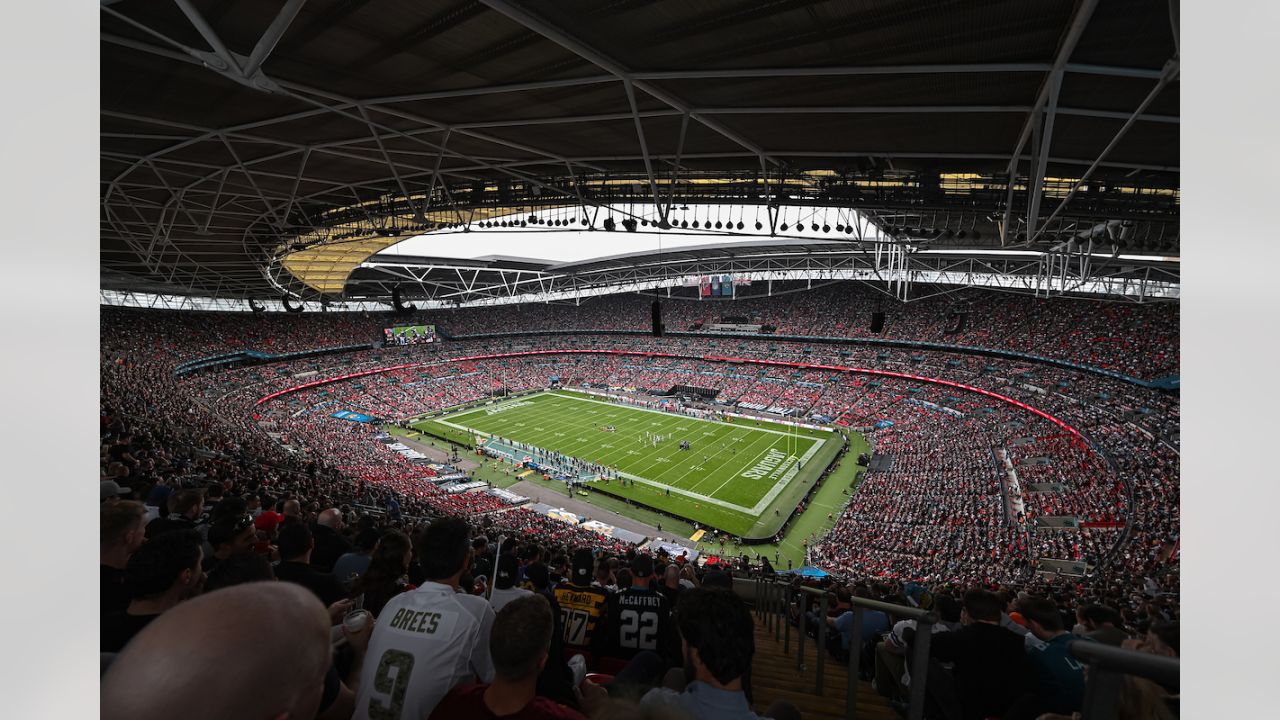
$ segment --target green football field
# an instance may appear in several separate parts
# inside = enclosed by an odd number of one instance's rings
[[[739,419],[729,422],[706,420],[625,405],[570,391],[550,391],[449,414],[415,424],[416,429],[458,440],[476,432],[480,437],[497,436],[603,465],[616,466],[623,477],[636,482],[623,488],[617,480],[592,482],[593,492],[605,492],[745,537],[771,537],[820,472],[838,452],[842,439],[833,433]],[[667,438],[656,445],[647,439],[656,434]],[[678,448],[684,439],[692,443],[690,451]]]

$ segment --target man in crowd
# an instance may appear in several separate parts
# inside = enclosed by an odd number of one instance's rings
[[[199,518],[204,514],[204,499],[203,494],[200,490],[188,488],[172,493],[168,500],[170,513],[167,517],[159,517],[151,521],[146,528],[146,538],[151,539],[165,532],[181,529],[195,529]]]
[[[499,611],[508,603],[518,598],[532,595],[534,591],[523,588],[519,588],[514,586],[518,570],[518,562],[513,555],[504,554],[498,561],[498,565],[490,600],[495,612]]]
[[[566,705],[576,706],[577,702],[573,689],[585,675],[586,667],[584,659],[576,659],[573,668],[562,659],[566,656],[564,645],[565,627],[565,615],[562,611],[551,583],[549,567],[544,563],[537,561],[524,566],[524,574],[531,592],[546,599],[551,608],[554,628],[550,652],[552,662],[548,663],[539,676],[538,694]],[[508,555],[504,553],[504,557],[515,559],[515,555]],[[531,557],[541,558],[540,553]],[[499,562],[506,562],[500,557]]]
[[[1074,658],[1067,647],[1074,637],[1064,628],[1062,615],[1053,600],[1041,597],[1031,597],[1019,603],[1019,609],[1035,640],[1027,639],[1026,650],[1032,673],[1032,693],[1020,700],[1008,714],[1009,718],[1034,718],[1044,713],[1069,715],[1081,709],[1085,686],[1084,663]]]
[[[676,607],[680,593],[685,589],[680,582],[680,567],[674,562],[665,566],[663,573],[663,580],[658,589],[667,599],[670,607]]]
[[[273,566],[265,556],[254,553],[234,554],[218,564],[216,570],[207,574],[204,589],[206,593],[225,588],[252,582],[276,580]]]
[[[876,610],[867,610],[863,612],[863,619],[860,638],[852,637],[854,613],[851,609],[847,609],[835,617],[828,616],[825,621],[834,633],[828,633],[828,649],[841,660],[846,660],[851,652],[861,652],[864,645],[870,640],[878,637],[890,629],[890,620],[886,613]],[[840,587],[837,591],[837,609],[842,605],[847,608],[852,608],[849,600],[850,592]],[[863,585],[857,585],[852,592],[852,596],[870,599],[870,593]],[[810,626],[815,628],[809,633],[816,637],[816,626]]]
[[[128,606],[131,594],[126,579],[126,567],[129,559],[142,545],[145,540],[145,507],[139,502],[125,500],[102,504],[100,514],[100,573],[101,585],[100,614],[122,613]]]
[[[436,520],[418,537],[416,552],[427,580],[415,590],[396,595],[386,604],[373,632],[359,686],[354,719],[367,720],[387,717],[424,718],[430,713],[449,690],[463,681],[493,682],[494,670],[489,650],[490,635],[495,615],[485,598],[459,593],[459,581],[470,565],[470,528],[461,518],[449,517]]]
[[[1082,636],[1099,642],[1118,647],[1129,637],[1120,626],[1124,624],[1123,619],[1119,612],[1109,607],[1097,604],[1087,604],[1078,608],[1076,614],[1078,623],[1083,631]]]
[[[899,620],[894,626],[883,642],[878,643],[875,648],[875,668],[874,687],[880,694],[893,700],[904,701],[908,698],[910,677],[909,659],[905,652],[906,645],[902,638],[907,628],[916,629],[916,620]],[[962,606],[956,599],[948,595],[939,595],[933,598],[933,607],[939,615],[939,621],[931,626],[931,633],[950,632],[961,629]]]
[[[958,631],[933,634],[930,645],[930,655],[933,660],[953,665],[950,673],[936,663],[931,664],[927,679],[927,692],[930,705],[936,708],[938,717],[955,717],[954,709],[959,707],[959,717],[965,720],[979,720],[1002,716],[1027,686],[1027,661],[1022,637],[1000,626],[1003,601],[993,593],[981,590],[971,590],[964,595],[961,616],[962,628]],[[915,641],[915,628],[906,628],[902,633],[909,648]]]
[[[351,586],[357,578],[366,571],[371,561],[372,553],[378,542],[379,534],[374,528],[368,527],[360,530],[356,533],[352,550],[340,556],[334,564],[333,571],[334,576],[347,587]]]
[[[226,718],[314,718],[322,703],[330,661],[330,634],[328,614],[310,592],[287,583],[261,582],[220,590],[181,604],[152,623],[118,656],[102,680],[101,717],[105,720],[222,720]]]
[[[334,564],[339,557],[351,549],[351,543],[340,534],[344,528],[342,512],[336,508],[328,508],[320,513],[317,518],[313,533],[315,544],[315,549],[312,554],[312,566],[323,573],[332,571]]]
[[[572,653],[589,653],[601,619],[605,611],[610,595],[607,590],[592,584],[592,572],[595,567],[594,553],[588,548],[579,548],[573,552],[569,576],[566,582],[555,589],[555,595],[564,617],[564,645]]]
[[[252,553],[257,538],[252,516],[247,514],[237,517],[224,517],[210,525],[207,539],[214,553],[204,558],[203,567],[206,573],[212,574],[221,563],[236,555]]]
[[[1180,636],[1180,625],[1178,621],[1169,621],[1161,620],[1153,623],[1144,637],[1127,639],[1123,642],[1122,648],[1174,658],[1179,658]]]
[[[507,603],[496,615],[489,642],[495,673],[492,684],[467,684],[454,687],[436,707],[431,717],[440,719],[459,718],[495,719],[505,717],[518,717],[522,720],[585,720],[584,716],[570,708],[537,694],[538,677],[547,663],[555,625],[550,606],[545,597],[530,593]]]
[[[744,602],[735,593],[717,588],[701,588],[682,593],[677,615],[684,671],[669,673],[671,684],[684,686],[680,690],[670,687],[652,689],[642,697],[641,706],[652,708],[670,708],[694,718],[705,718],[753,720],[759,717],[752,711],[742,686],[742,678],[750,669],[754,653],[754,635],[753,622]],[[799,720],[800,714],[792,703],[782,700],[774,703],[763,716],[778,720]]]
[[[314,541],[310,530],[304,522],[288,522],[279,530],[278,544],[281,561],[274,571],[278,579],[299,584],[311,590],[324,603],[329,606],[345,598],[347,594],[341,583],[331,573],[321,572],[311,566],[310,561],[314,546]]]
[[[123,487],[113,480],[102,480],[100,483],[100,502],[106,503],[118,501],[131,495],[132,489],[128,487]]]
[[[159,616],[200,591],[204,578],[200,563],[203,553],[201,540],[196,530],[177,530],[160,534],[140,547],[129,559],[126,569],[127,579],[134,595],[125,611],[102,616],[100,650],[104,652],[118,652],[140,631]]]
[[[632,578],[630,587],[610,596],[599,638],[595,640],[595,654],[628,661],[641,651],[654,651],[670,665],[680,661],[671,616],[671,609],[665,596],[651,588],[654,572],[653,560],[648,555],[636,554],[631,561]]]
[[[472,571],[474,576],[484,576],[492,579],[494,570],[494,550],[489,546],[488,539],[483,535],[475,538],[472,543],[473,558],[472,565]]]

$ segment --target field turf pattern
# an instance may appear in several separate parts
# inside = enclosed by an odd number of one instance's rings
[[[738,535],[757,538],[772,537],[808,487],[839,450],[840,436],[824,431],[798,430],[783,425],[739,419],[728,423],[642,409],[568,391],[557,391],[511,399],[413,424],[416,429],[469,445],[470,433],[449,425],[468,428],[594,462],[617,466],[621,473],[639,478],[635,485],[623,488],[617,481],[593,483],[593,489],[637,502]],[[800,458],[817,446],[805,464],[770,501],[767,496],[782,476],[754,478],[742,475],[766,460],[771,452]],[[655,448],[642,441],[647,432],[670,436]],[[685,451],[679,449],[680,440],[690,440],[693,449]],[[602,429],[610,424],[617,429],[613,433]]]

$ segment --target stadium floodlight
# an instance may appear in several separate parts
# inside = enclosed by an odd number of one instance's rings
[[[763,226],[761,222],[757,220],[755,223],[755,228],[757,231],[762,230]]]
[[[633,233],[637,231],[637,221],[633,218],[627,218],[622,221],[622,224],[626,231]]]
[[[821,229],[823,233],[828,233],[832,230],[831,229],[830,225],[826,224],[824,224]]]
[[[736,224],[736,228],[739,230],[743,230],[744,228],[744,224],[740,219]]]
[[[611,217],[607,217],[604,221],[603,226],[606,231],[616,231],[616,225],[614,219]]]
[[[780,225],[779,229],[784,232],[788,232],[788,224],[784,222]]]

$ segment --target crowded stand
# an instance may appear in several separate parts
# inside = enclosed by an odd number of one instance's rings
[[[946,295],[903,304],[857,283],[833,283],[802,292],[780,292],[775,295],[703,300],[675,297],[664,303],[668,326],[674,331],[740,317],[775,329],[773,335],[922,341],[1026,352],[1089,365],[1147,379],[1178,373],[1178,308],[1175,303],[1126,304],[1059,298],[1030,302],[1024,297],[989,291],[973,291],[964,297],[965,329],[949,334],[958,305]],[[199,328],[184,328],[181,312],[108,310],[104,323],[133,326],[127,331],[158,340],[157,351],[181,360],[247,349],[274,354],[378,341],[385,326],[410,323],[410,317],[388,323],[392,316],[339,312],[303,315],[212,313]],[[437,325],[452,338],[505,332],[648,331],[648,296],[623,295],[583,300],[580,305],[510,305],[493,307],[419,311],[411,321]],[[866,322],[877,306],[887,315],[883,334],[871,335]]]
[[[103,510],[103,652],[120,652],[103,691],[114,702],[152,637],[168,631],[168,613],[209,612],[272,576],[310,591],[287,601],[311,608],[339,627],[361,597],[379,620],[364,630],[343,630],[349,647],[334,658],[323,717],[360,717],[377,663],[360,663],[364,653],[420,652],[396,645],[389,629],[404,614],[437,608],[423,591],[454,587],[476,599],[482,630],[471,647],[472,679],[500,684],[510,635],[483,634],[505,622],[551,623],[548,669],[525,678],[575,716],[607,717],[611,693],[581,679],[584,671],[605,671],[644,692],[641,706],[686,703],[681,694],[660,692],[662,673],[680,664],[677,642],[711,643],[672,615],[673,608],[740,619],[736,604],[701,588],[723,582],[724,572],[570,524],[480,489],[449,493],[439,481],[442,469],[391,450],[376,424],[333,417],[341,409],[387,422],[559,385],[598,387],[620,398],[664,394],[681,385],[713,391],[705,408],[791,416],[865,434],[877,459],[823,534],[806,543],[807,562],[829,573],[820,586],[833,592],[833,658],[859,651],[891,655],[911,640],[893,623],[853,641],[840,602],[851,596],[920,604],[919,588],[927,588],[932,606],[997,617],[1011,631],[1050,642],[1064,631],[1082,637],[1104,626],[1133,647],[1177,656],[1178,395],[1088,372],[1025,360],[951,352],[743,337],[572,334],[571,329],[644,331],[648,301],[622,295],[572,306],[516,306],[420,313],[450,334],[434,346],[375,347],[394,316],[334,313],[301,316],[158,313],[103,308],[102,319],[101,473]],[[886,337],[1032,352],[1149,378],[1177,372],[1176,307],[1105,305],[974,293],[968,330],[951,335],[943,301],[887,307]],[[742,317],[796,336],[860,338],[876,298],[847,284],[718,304],[684,299],[667,303],[672,328]],[[662,597],[663,644],[627,647],[618,617],[635,597]],[[722,361],[726,358],[878,369],[953,382],[1007,396],[1057,417],[1081,435],[994,397],[908,378]],[[182,362],[244,349],[275,354],[360,345],[366,348],[175,374]],[[461,675],[410,701],[425,716],[447,717],[475,699]],[[1033,680],[1023,680],[991,703],[1018,713],[1044,707]],[[903,700],[902,679],[872,663],[880,693]],[[566,609],[587,613],[595,640],[570,631]],[[594,588],[596,604],[572,605],[584,586]],[[472,550],[451,566],[442,559],[463,543]]]

